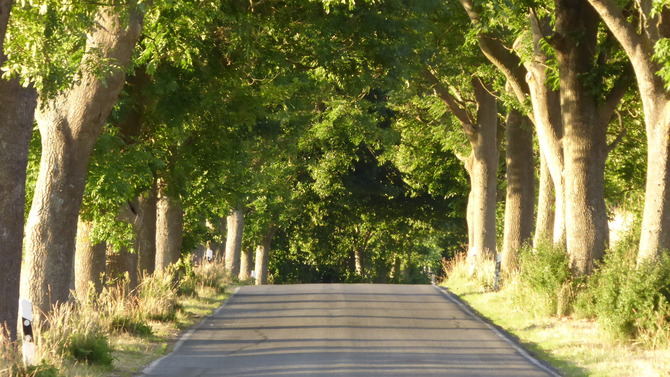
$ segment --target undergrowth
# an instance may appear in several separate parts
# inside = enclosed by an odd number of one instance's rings
[[[96,365],[111,369],[114,360],[110,337],[116,334],[138,337],[146,337],[153,334],[153,323],[173,323],[176,328],[177,314],[181,309],[180,294],[192,298],[204,294],[206,290],[223,292],[227,283],[222,261],[198,264],[183,264],[143,277],[138,287],[129,287],[129,279],[123,279],[107,286],[100,292],[91,291],[83,300],[56,306],[51,312],[41,317],[45,319],[35,325],[36,352],[38,361],[37,365],[26,367],[22,360],[20,342],[11,342],[7,331],[0,331],[0,377],[54,377],[71,374],[61,372],[78,364]]]
[[[503,294],[511,300],[510,304],[516,307],[524,308],[524,312],[535,317],[559,317],[571,315],[576,318],[589,318],[597,320],[606,334],[614,340],[632,342],[651,349],[670,346],[670,256],[667,252],[652,261],[637,264],[636,253],[639,237],[639,227],[633,226],[615,247],[607,251],[603,260],[598,263],[595,270],[589,277],[576,278],[572,275],[566,251],[544,242],[535,248],[525,247],[519,251],[519,271],[504,278]],[[491,291],[493,275],[492,261],[482,263],[473,270],[464,253],[444,263],[446,281],[466,281],[471,290],[484,292]]]

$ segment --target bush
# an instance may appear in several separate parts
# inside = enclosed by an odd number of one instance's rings
[[[569,313],[575,285],[572,280],[567,253],[563,249],[557,248],[548,243],[541,243],[537,248],[525,247],[520,250],[518,286],[514,295],[520,306],[528,308],[537,316],[543,316],[564,315]]]
[[[106,365],[112,365],[113,360],[112,353],[112,349],[109,343],[107,336],[101,333],[74,332],[70,337],[66,346],[67,354],[74,358],[78,362],[85,362],[89,364]]]
[[[667,342],[670,329],[668,322],[670,315],[670,258],[667,254],[656,260],[636,265],[635,255],[629,248],[621,247],[608,252],[597,273],[593,276],[589,287],[594,305],[593,310],[602,326],[616,339],[637,339],[649,343]]]

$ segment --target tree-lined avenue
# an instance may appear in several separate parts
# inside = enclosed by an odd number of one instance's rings
[[[244,286],[219,310],[197,326],[193,332],[182,340],[174,352],[145,369],[144,376],[310,376],[547,376],[551,374],[532,363],[480,321],[465,312],[434,287],[425,285],[332,285]]]

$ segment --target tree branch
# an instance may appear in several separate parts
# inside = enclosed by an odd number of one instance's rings
[[[444,86],[430,70],[426,69],[424,75],[428,81],[432,84],[435,91],[438,96],[449,108],[452,113],[461,123],[466,133],[469,136],[477,132],[476,123],[472,118],[468,111],[459,102]]]
[[[520,103],[524,103],[526,98],[530,91],[528,85],[525,80],[526,70],[522,64],[520,58],[498,40],[488,33],[478,33],[478,40],[480,48],[489,61],[495,65],[503,74],[511,85],[515,96]],[[459,0],[471,20],[473,26],[478,27],[481,25],[481,16],[476,10],[472,0]]]
[[[623,71],[606,97],[604,103],[599,108],[601,118],[604,122],[608,122],[614,112],[633,82],[634,82],[634,73],[631,65],[627,64]]]
[[[618,117],[620,127],[620,131],[619,133],[613,142],[607,146],[607,150],[608,154],[616,148],[627,134],[627,130],[624,125],[621,114],[617,111],[616,112],[616,113]]]

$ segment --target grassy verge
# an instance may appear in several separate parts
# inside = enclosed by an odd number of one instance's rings
[[[670,376],[670,350],[667,346],[651,348],[630,340],[617,340],[612,338],[595,319],[564,315],[560,316],[541,315],[535,314],[533,308],[518,302],[515,282],[511,281],[500,291],[494,292],[488,289],[490,285],[480,279],[468,277],[466,262],[462,260],[449,267],[451,272],[448,279],[441,284],[459,297],[479,313],[518,338],[521,343],[535,356],[550,363],[565,376],[643,376],[655,377]]]
[[[0,377],[122,377],[138,375],[145,366],[171,351],[180,334],[219,307],[229,296],[228,284],[222,263],[217,262],[198,266],[184,265],[172,270],[146,277],[136,289],[129,289],[127,283],[122,281],[108,286],[99,294],[95,293],[85,300],[58,307],[44,319],[43,326],[36,328],[36,348],[39,365],[27,368],[22,364],[19,344],[9,342],[0,331]]]

